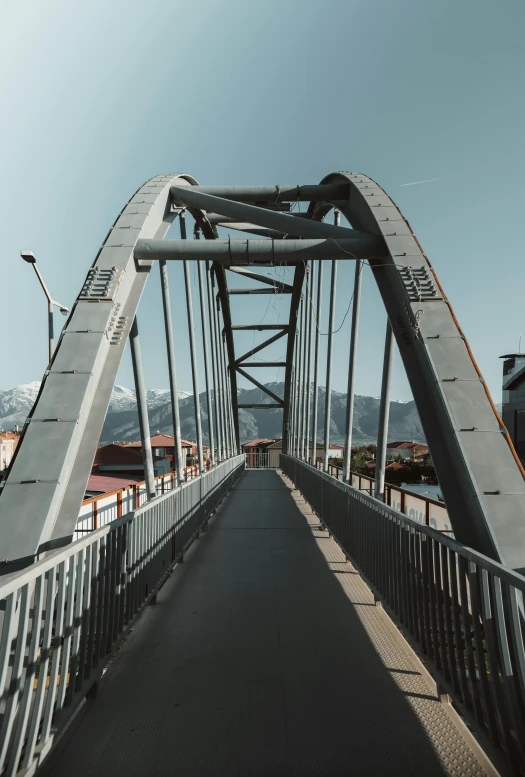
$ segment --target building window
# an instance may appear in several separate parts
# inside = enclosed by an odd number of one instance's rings
[[[518,454],[525,455],[525,409],[516,411],[516,429],[515,444],[516,450]]]

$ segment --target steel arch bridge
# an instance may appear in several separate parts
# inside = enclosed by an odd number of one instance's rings
[[[128,773],[131,762],[118,760],[126,751],[139,771],[195,768],[195,773],[210,774],[210,760],[201,743],[206,731],[218,770],[236,754],[239,775],[271,763],[271,773],[293,773],[290,751],[315,774],[339,773],[347,765],[359,773],[384,773],[386,760],[406,773],[497,773],[465,727],[435,701],[451,698],[503,773],[525,774],[525,656],[523,616],[525,553],[525,475],[441,284],[405,218],[381,187],[365,175],[339,172],[307,186],[201,186],[188,174],[156,176],[137,191],[114,222],[88,274],[62,333],[0,494],[0,775],[28,776],[53,752],[52,774],[94,774],[102,764],[114,774]],[[117,517],[71,542],[126,341],[130,341],[146,481],[146,501],[116,511]],[[393,340],[401,354],[443,492],[454,537],[421,524],[387,502],[384,481]],[[350,459],[362,264],[369,262],[387,314],[374,496],[355,486]],[[167,494],[156,490],[138,324],[141,295],[154,263],[159,265],[165,326],[176,465]],[[183,262],[194,398],[199,398],[199,360],[203,364],[211,466],[205,465],[200,402],[194,401],[199,476],[185,481],[167,262]],[[328,461],[334,311],[338,261],[355,262],[343,482],[333,477]],[[269,396],[263,407],[283,408],[281,472],[245,472],[245,459],[239,454],[238,373]],[[277,292],[290,299],[288,322],[237,325],[230,308],[231,295]],[[69,748],[54,747],[88,694],[92,697],[109,661],[137,625],[150,630],[123,662],[115,661],[113,686],[74,730]],[[322,471],[316,463],[319,411],[319,331],[323,260],[331,261]],[[229,500],[209,532],[207,554],[189,557],[194,582],[181,591],[163,587],[230,490]],[[285,367],[284,397],[275,394],[252,374],[257,366]],[[380,602],[432,673],[426,679],[410,648],[373,607],[361,621],[358,606]],[[359,700],[351,727],[331,697],[336,684],[342,696]],[[234,335],[240,330],[268,332],[266,340],[240,353]],[[251,360],[279,339],[286,342],[285,362]],[[181,726],[172,700],[185,692],[181,676],[188,679],[187,716]],[[274,279],[257,271],[270,265],[291,267],[294,279]],[[137,710],[155,734],[151,742],[135,735]],[[139,624],[139,618],[161,595],[160,617]],[[334,584],[334,574],[351,563],[352,584]],[[249,235],[242,239],[219,239],[220,226]],[[310,526],[294,501],[293,491],[310,506]],[[377,710],[386,715],[381,748],[377,746]],[[258,730],[274,732],[253,745],[252,706]],[[228,287],[228,272],[242,276],[248,287]],[[277,573],[268,574],[268,547],[279,559]],[[108,736],[106,711],[123,723]],[[285,685],[292,703],[290,727],[282,697]],[[175,220],[180,222],[180,240],[165,239]],[[269,650],[261,650],[261,636],[275,628]],[[189,280],[192,263],[197,268],[198,300]],[[291,203],[308,202],[307,212],[294,214]],[[195,316],[200,315],[202,343],[195,337]],[[194,222],[193,239],[187,239],[187,214]],[[418,699],[417,712],[409,709],[406,696]],[[184,612],[205,616],[185,623]],[[403,682],[392,685],[395,672],[402,672]],[[239,700],[251,714],[239,716]],[[216,725],[219,696],[222,727]],[[145,662],[153,676],[144,681]],[[147,661],[153,643],[156,661]]]
[[[340,172],[328,175],[319,185],[240,187],[201,186],[188,174],[163,175],[152,178],[134,194],[113,224],[85,280],[46,374],[0,496],[0,544],[6,572],[31,563],[41,552],[70,542],[124,348],[130,338],[139,398],[142,375],[136,316],[143,288],[156,261],[160,262],[166,321],[170,324],[166,260],[198,261],[203,322],[206,317],[211,338],[214,403],[211,399],[211,379],[206,356],[211,442],[219,461],[239,450],[237,372],[263,388],[249,372],[251,355],[280,338],[287,339],[284,400],[271,394],[272,404],[283,408],[283,452],[305,458],[305,441],[310,433],[310,395],[302,402],[311,369],[313,284],[310,272],[321,259],[332,259],[335,286],[335,261],[369,261],[418,409],[457,540],[517,570],[525,569],[525,475],[445,292],[405,217],[384,190],[366,175]],[[258,287],[235,293],[282,292],[290,296],[289,321],[284,325],[237,326],[232,320],[226,269],[239,273]],[[237,329],[277,330],[264,343],[242,355],[235,351],[234,334]],[[255,273],[253,267],[281,264],[295,267],[293,285],[277,283]],[[173,341],[167,335],[175,435],[180,440]],[[218,224],[253,234],[250,239],[218,240]],[[207,242],[186,240],[185,211],[193,216],[197,237],[202,233]],[[352,228],[326,223],[326,216],[334,208],[345,216]],[[181,219],[181,240],[163,239],[175,218]],[[350,359],[348,427],[351,434],[354,365]],[[289,213],[289,202],[308,201],[307,213]],[[147,413],[141,408],[142,433],[146,438]],[[190,294],[189,331],[193,337],[193,314]],[[213,301],[216,282],[219,316]],[[208,307],[203,302],[203,287],[208,293]],[[201,422],[197,417],[197,431],[202,441]],[[221,331],[227,349],[223,359]],[[316,417],[311,430],[316,436]]]

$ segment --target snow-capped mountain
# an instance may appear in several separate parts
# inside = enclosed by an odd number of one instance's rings
[[[33,381],[10,389],[0,390],[0,430],[12,430],[17,426],[22,427],[36,400],[40,386],[40,381]],[[108,416],[136,409],[135,391],[124,386],[115,385],[108,410]],[[152,389],[147,391],[148,408],[151,411],[170,402],[170,392],[166,389]],[[192,396],[192,392],[178,391],[178,397],[182,400]]]
[[[40,381],[33,381],[14,388],[4,390],[0,390],[0,429],[7,431],[13,430],[17,425],[21,427],[24,423],[33,405],[38,393],[40,386]]]

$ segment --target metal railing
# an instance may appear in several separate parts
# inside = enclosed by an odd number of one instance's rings
[[[282,455],[281,468],[303,495],[369,584],[377,599],[381,600],[428,665],[439,687],[448,694],[459,709],[506,759],[514,774],[525,774],[525,657],[523,627],[523,598],[525,594],[525,577],[460,544],[448,536],[418,523],[370,496],[297,459]]]
[[[46,557],[32,566],[3,580],[0,585],[0,675],[0,775],[32,775],[52,748],[55,739],[99,678],[107,662],[138,615],[154,596],[205,521],[244,468],[244,456],[237,456],[223,462],[209,471]]]
[[[245,453],[246,469],[277,469],[279,466],[279,461],[280,453],[277,451],[265,451],[259,452],[246,450]]]
[[[146,481],[144,480],[116,490],[84,499],[81,506],[73,538],[75,540],[119,518],[123,515],[139,507],[147,501],[147,492]],[[156,495],[158,496],[177,487],[176,473],[172,471],[168,473],[154,477]],[[185,482],[198,477],[198,466],[191,466],[184,469]],[[209,462],[206,469],[210,469]]]
[[[385,482],[384,489],[384,502],[417,522],[431,527],[437,530],[453,534],[451,524],[445,504],[437,500],[413,492]],[[351,485],[358,490],[373,496],[375,479],[352,471],[351,476]],[[329,463],[327,473],[339,480],[343,481],[343,468]],[[322,461],[316,460],[315,466],[322,471]],[[310,458],[307,463],[312,463]]]

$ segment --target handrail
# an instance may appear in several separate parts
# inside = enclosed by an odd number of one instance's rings
[[[98,680],[114,650],[152,599],[218,504],[245,467],[242,455],[230,458],[198,476],[155,498],[65,547],[51,552],[33,565],[0,580],[0,695],[2,715],[0,721],[0,774],[20,775],[34,773],[84,698]]]
[[[371,588],[376,600],[380,601],[431,670],[440,692],[448,695],[486,745],[510,766],[512,773],[521,775],[525,759],[525,660],[523,606],[525,594],[525,577],[446,535],[414,520],[371,496],[296,458],[281,455],[281,469],[294,483]]]
[[[440,531],[453,534],[450,524],[444,521],[449,518],[445,503],[392,484],[385,483],[384,498],[384,503],[395,508],[393,504],[393,495],[399,492],[400,498],[399,509],[404,515],[409,507],[406,502],[408,498],[409,503],[420,502],[423,507],[421,514],[425,520],[418,522],[430,526],[433,519],[436,523],[436,528]],[[351,475],[352,479],[357,478],[358,482],[357,489],[373,495],[375,480],[368,476],[352,471]],[[342,482],[343,468],[333,464],[328,464],[328,474]],[[437,528],[437,519],[431,515],[431,506],[439,509],[439,515],[442,525]],[[318,470],[322,469],[322,462],[317,459],[314,466]],[[368,484],[368,488],[362,488],[363,481]],[[313,466],[311,459],[309,457],[306,463]]]

